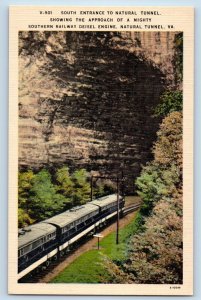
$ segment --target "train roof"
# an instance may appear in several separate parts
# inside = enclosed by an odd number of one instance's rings
[[[18,244],[18,248],[20,248],[42,237],[45,235],[53,233],[56,229],[53,225],[48,224],[41,222],[30,226],[25,227],[24,229],[20,229],[19,231]]]
[[[47,234],[49,234],[55,231],[56,230],[55,226],[52,225],[54,224],[63,227],[88,214],[99,210],[99,208],[114,202],[118,199],[116,194],[112,194],[112,195],[105,196],[92,201],[87,203],[87,204],[81,206],[75,207],[62,213],[38,223],[27,227],[19,231],[21,234],[19,235],[18,242],[18,247],[20,248],[40,238]]]
[[[98,211],[98,207],[90,204],[91,203],[87,203],[87,204],[80,206],[75,207],[62,213],[48,219],[44,221],[43,222],[57,225],[61,227],[63,227],[71,223],[76,220],[81,218],[86,215],[92,212]]]
[[[114,202],[117,201],[117,194],[110,194],[112,195],[108,195],[97,199],[90,202],[91,204],[100,205],[98,206],[102,207],[109,204]]]

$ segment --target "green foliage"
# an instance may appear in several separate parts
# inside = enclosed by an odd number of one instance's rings
[[[19,205],[21,208],[26,209],[27,204],[27,200],[29,197],[29,192],[33,185],[34,174],[32,170],[30,170],[26,172],[19,173],[18,180],[18,188],[19,198],[18,196]],[[28,209],[27,210],[28,212]]]
[[[137,234],[132,238],[130,248],[131,249],[129,259],[124,265],[124,269],[131,279],[136,283],[147,284],[151,283],[158,284],[175,284],[182,283],[182,256],[183,252],[182,247],[182,223],[181,218],[174,207],[179,206],[181,210],[181,194],[180,196],[170,200],[175,202],[176,206],[172,206],[171,202],[166,200],[162,200],[155,205],[152,215],[147,219],[145,224],[146,230]]]
[[[162,122],[156,137],[158,137],[153,149],[154,159],[150,164],[143,168],[141,175],[136,181],[139,195],[143,198],[144,203],[140,212],[143,216],[143,226],[144,230],[139,231],[131,240],[130,249],[130,258],[124,266],[124,271],[129,277],[132,282],[148,284],[151,283],[169,283],[173,284],[182,283],[182,226],[182,112],[171,112]]]
[[[42,220],[55,214],[61,211],[61,210],[64,206],[65,201],[65,197],[62,195],[57,193],[55,186],[53,185],[51,181],[51,177],[50,173],[46,170],[43,170],[34,176],[33,185],[31,189],[30,190],[30,204],[29,202],[30,215],[36,217],[37,215],[37,220]]]
[[[31,219],[29,215],[21,208],[19,208],[18,211],[18,226],[19,228],[24,227],[33,223],[34,221],[35,220]]]
[[[28,170],[27,172],[19,173],[18,178],[18,224],[19,228],[29,225],[34,222],[35,218],[31,218],[30,215],[31,212],[30,207],[30,191],[33,186],[34,178],[35,175],[34,174],[32,170]]]
[[[73,205],[85,204],[86,202],[90,201],[90,185],[88,179],[89,176],[86,170],[84,169],[79,169],[81,170],[76,170],[72,175],[72,180],[74,189],[73,190],[72,196],[73,200]]]
[[[44,169],[35,174],[31,169],[25,172],[19,172],[18,186],[19,200],[19,227],[25,226],[34,222],[43,220],[72,207],[75,206],[84,204],[90,200],[90,191],[91,193],[89,178],[89,173],[84,169],[75,170],[71,175],[68,167],[64,166],[55,171],[55,173],[51,176],[48,170]],[[96,183],[94,187],[94,197],[100,197],[113,192],[113,187],[111,182],[107,181]]]
[[[140,176],[136,181],[136,185],[138,189],[138,193],[141,197],[143,201],[136,224],[136,228],[128,246],[129,252],[127,261],[122,264],[114,264],[114,260],[107,263],[107,271],[112,278],[112,283],[128,283],[151,284],[181,284],[183,279],[182,275],[183,251],[182,244],[183,240],[182,225],[182,129],[182,116],[181,112],[171,112],[163,121],[157,134],[158,137],[153,150],[154,160],[143,168]]]
[[[181,112],[173,112],[165,118],[164,118],[160,126],[160,129],[157,133],[157,140],[154,145],[153,150],[154,158],[155,162],[164,167],[169,168],[173,163],[179,168],[181,177],[182,177],[183,157],[182,158],[183,150],[183,144],[182,140],[183,128],[183,120]]]
[[[73,201],[72,196],[74,188],[74,187],[69,171],[68,167],[66,167],[64,166],[56,171],[56,182],[57,184],[55,188],[56,188],[57,192],[65,197],[64,205],[64,209],[68,209],[72,207],[73,205]]]
[[[172,165],[167,170],[165,167],[155,163],[152,163],[143,168],[140,176],[136,180],[137,192],[143,201],[143,206],[142,204],[141,211],[142,215],[149,215],[155,203],[162,198],[167,198],[172,195],[174,190],[175,192],[176,186],[179,182],[179,171],[176,165]]]
[[[53,283],[101,283],[102,279],[107,280],[107,278],[109,279],[107,272],[106,272],[104,267],[101,263],[101,258],[100,253],[96,250],[91,250],[81,255],[62,272],[55,278],[50,282]]]
[[[69,168],[64,166],[56,171],[57,190],[59,192],[65,196],[68,197],[70,197],[72,193],[73,187],[73,183],[71,177],[69,173]]]
[[[142,169],[141,175],[137,178],[136,182],[137,190],[138,195],[142,198],[143,202],[141,210],[142,215],[146,216],[150,214],[154,205],[158,201],[162,199],[167,199],[171,198],[181,183],[182,177],[182,114],[179,112],[173,112],[163,120],[157,133],[157,140],[153,148],[154,160]]]
[[[116,189],[116,187],[115,183],[110,180],[106,179],[99,179],[94,182],[93,183],[93,193],[96,198],[104,196],[110,194],[114,193]]]
[[[176,83],[180,83],[182,81],[183,77],[183,33],[181,32],[175,35],[174,46],[175,53],[173,59],[173,63],[175,74]]]
[[[165,117],[166,116],[170,113],[176,111],[182,111],[183,107],[183,95],[181,91],[177,90],[175,91],[167,91],[161,95],[160,99],[160,103],[157,106],[154,111],[155,116],[161,116]]]

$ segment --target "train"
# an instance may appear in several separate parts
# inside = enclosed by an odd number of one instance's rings
[[[56,260],[60,257],[69,252],[73,245],[86,235],[96,232],[97,228],[102,224],[106,222],[117,214],[117,194],[112,194],[91,201],[83,205],[74,207],[59,214],[43,221],[23,228],[18,231],[18,280],[19,280],[42,265],[48,266],[52,260]],[[124,199],[120,194],[119,199],[119,211],[121,212],[125,203]]]

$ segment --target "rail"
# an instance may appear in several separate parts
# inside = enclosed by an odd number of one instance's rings
[[[128,214],[133,211],[135,211],[140,208],[140,207],[142,203],[140,202],[138,203],[137,203],[128,207],[124,207],[122,210],[123,216],[127,215]]]

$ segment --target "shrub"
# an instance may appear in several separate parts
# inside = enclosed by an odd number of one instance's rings
[[[175,111],[182,111],[183,107],[183,95],[181,91],[177,90],[175,91],[167,91],[161,95],[160,101],[161,101],[157,106],[154,111],[155,116],[160,116],[164,117],[171,113]]]
[[[60,212],[64,205],[65,201],[65,197],[62,195],[58,194],[55,187],[51,181],[51,177],[50,173],[46,170],[43,169],[43,170],[38,173],[34,176],[33,185],[33,186],[30,190],[30,201],[29,206],[30,212],[30,216],[33,217],[37,218],[37,221],[42,220],[51,216],[59,212]]]
[[[136,181],[137,191],[138,195],[142,198],[143,202],[141,209],[141,214],[146,216],[150,214],[154,205],[162,198],[167,198],[172,196],[175,191],[180,180],[179,177],[179,170],[175,164],[171,165],[168,169],[156,163],[152,163],[143,168],[140,177],[138,177]]]
[[[33,223],[34,221],[34,220],[30,218],[30,217],[26,212],[26,211],[21,208],[18,208],[18,228],[24,227],[29,225]]]
[[[171,112],[163,121],[157,134],[158,137],[153,150],[154,160],[142,169],[141,175],[136,181],[137,190],[143,201],[143,204],[139,214],[140,218],[136,221],[138,225],[138,229],[132,237],[129,246],[129,256],[126,262],[121,266],[114,265],[114,262],[108,262],[108,271],[112,277],[114,283],[128,283],[132,282],[142,284],[181,284],[183,279],[183,272],[182,267],[183,253],[182,212],[182,116],[181,112]]]
[[[157,133],[157,140],[153,148],[154,160],[157,163],[167,168],[173,164],[175,164],[179,169],[181,174],[182,170],[182,158],[183,144],[182,140],[183,128],[183,121],[181,112],[173,112],[163,120],[159,130]]]
[[[182,245],[182,222],[181,217],[177,212],[174,207],[171,206],[171,202],[182,201],[178,198],[171,199],[171,201],[163,200],[159,201],[154,208],[152,216],[148,217],[144,225],[146,230],[135,235],[132,239],[130,247],[130,258],[124,266],[125,273],[129,274],[135,283],[142,283],[146,284],[150,283],[159,284],[164,283],[175,284],[182,283],[182,256],[183,252]]]

